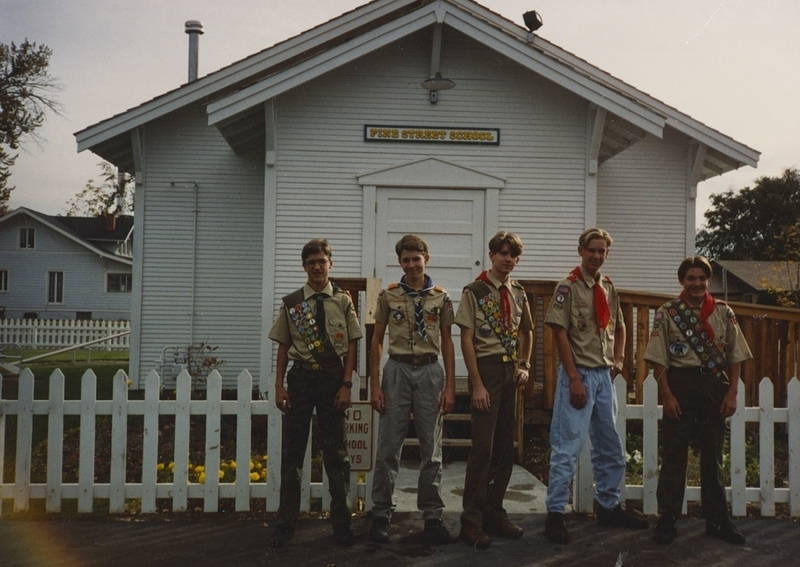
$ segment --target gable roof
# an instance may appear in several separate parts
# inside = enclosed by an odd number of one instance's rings
[[[697,142],[698,150],[692,175],[694,183],[746,165],[756,167],[760,153],[715,130],[616,78],[576,56],[537,36],[529,43],[527,30],[472,0],[375,0],[336,18],[123,113],[77,132],[78,151],[89,149],[127,171],[133,171],[134,148],[130,132],[152,120],[190,104],[205,104],[210,124],[217,126],[234,150],[239,151],[260,136],[263,141],[264,120],[261,106],[263,102],[392,42],[422,29],[439,24],[451,27],[587,100],[603,112],[598,114],[598,126],[603,136],[597,145],[598,162],[602,163],[650,134],[661,138],[665,127],[674,128]]]
[[[728,274],[740,280],[754,291],[764,291],[768,289],[783,289],[790,287],[797,289],[800,284],[797,279],[800,274],[800,263],[790,261],[746,261],[718,260],[712,262],[716,274],[724,270]],[[722,277],[711,279],[714,286],[713,292],[718,288],[722,290]],[[718,266],[721,270],[716,269]]]
[[[0,224],[4,223],[15,217],[30,217],[47,226],[56,232],[99,255],[125,264],[132,265],[132,259],[114,254],[98,246],[94,242],[106,241],[111,242],[123,242],[129,238],[133,230],[133,217],[125,215],[117,217],[114,231],[106,231],[106,219],[102,217],[62,217],[47,215],[24,207],[20,207],[0,218]]]

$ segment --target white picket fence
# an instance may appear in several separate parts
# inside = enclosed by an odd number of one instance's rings
[[[204,400],[192,399],[192,377],[185,370],[177,377],[175,400],[160,400],[162,382],[154,370],[145,379],[144,400],[128,400],[129,377],[121,370],[114,376],[112,400],[96,400],[97,378],[90,369],[82,375],[81,400],[65,400],[65,377],[59,369],[49,377],[49,398],[45,400],[34,399],[34,374],[27,368],[20,375],[17,400],[3,400],[0,376],[0,499],[14,499],[14,511],[27,511],[31,499],[44,499],[47,512],[59,512],[63,499],[77,499],[78,512],[92,512],[95,499],[108,499],[110,513],[123,513],[128,500],[139,498],[141,513],[156,512],[156,499],[170,499],[172,511],[187,511],[188,499],[203,499],[204,512],[217,512],[220,499],[235,499],[235,511],[250,510],[251,499],[265,499],[268,512],[277,510],[279,502],[281,411],[270,401],[261,399],[253,400],[253,378],[246,369],[237,378],[237,397],[235,401],[222,399],[222,378],[216,370],[209,373]],[[204,483],[191,482],[189,476],[190,416],[205,416],[205,471],[219,471],[221,463],[220,435],[222,415],[237,415],[236,462],[240,464],[251,462],[251,416],[267,415],[268,472],[266,482],[251,482],[249,466],[237,466],[235,483],[220,483],[217,474],[208,474]],[[77,484],[62,482],[64,416],[80,415],[79,471]],[[142,477],[140,482],[126,483],[126,461],[128,416],[144,416],[143,432]],[[169,483],[157,482],[159,419],[162,415],[174,416],[174,480]],[[48,415],[46,484],[31,483],[33,415]],[[96,433],[96,417],[111,415],[111,470],[109,483],[95,483]],[[17,415],[17,438],[14,484],[4,480],[6,417]],[[330,501],[326,479],[321,483],[311,483],[310,466],[305,466],[302,482],[301,506],[304,511],[310,510],[311,498],[321,498],[323,509],[329,509]],[[351,474],[350,506],[365,495],[365,483],[358,484],[358,472]],[[353,397],[357,397],[359,389],[358,377],[354,375]],[[307,448],[306,463],[310,462],[310,442]]]
[[[49,399],[34,399],[34,375],[27,369],[20,375],[18,400],[3,400],[0,379],[0,475],[4,473],[6,416],[17,416],[17,442],[14,484],[0,478],[0,499],[14,499],[14,511],[28,510],[31,499],[44,499],[47,512],[59,512],[64,499],[76,499],[79,512],[92,512],[95,500],[108,499],[110,513],[124,513],[126,501],[138,498],[142,513],[156,512],[156,499],[170,499],[172,511],[187,511],[188,499],[202,499],[204,512],[217,512],[220,499],[234,499],[236,511],[249,511],[252,499],[264,499],[269,512],[278,509],[279,487],[281,413],[270,400],[252,400],[253,379],[246,369],[239,374],[237,400],[222,400],[222,378],[216,370],[209,375],[205,400],[192,400],[191,377],[185,370],[178,376],[175,400],[160,400],[161,378],[153,371],[146,377],[144,400],[128,400],[128,376],[121,370],[114,376],[112,400],[96,400],[96,377],[90,369],[83,375],[81,400],[64,400],[64,376],[58,369],[49,378]],[[788,502],[791,516],[800,517],[800,382],[795,377],[788,386],[788,408],[773,408],[772,382],[765,378],[760,385],[760,407],[744,407],[744,388],[740,386],[738,410],[731,419],[731,487],[727,488],[734,516],[745,516],[747,503],[759,502],[762,516],[775,516],[775,503]],[[248,467],[237,467],[235,483],[220,483],[216,474],[208,474],[204,484],[189,481],[190,416],[205,416],[205,470],[220,471],[220,431],[222,415],[237,415],[236,462],[249,463],[251,456],[251,416],[267,415],[268,471],[266,482],[251,482]],[[628,405],[625,381],[619,378],[614,382],[619,403],[617,427],[624,441],[629,420],[643,420],[643,485],[625,485],[623,498],[643,501],[645,515],[657,513],[657,434],[661,408],[657,403],[657,386],[651,375],[644,384],[644,405]],[[66,415],[80,415],[80,446],[78,483],[72,484],[62,482],[64,419]],[[140,482],[126,482],[127,416],[144,416],[142,471]],[[94,482],[96,416],[111,415],[111,472],[109,483]],[[47,479],[45,484],[31,483],[33,415],[48,415]],[[174,416],[174,475],[171,483],[157,481],[159,422],[160,415]],[[745,424],[759,423],[760,487],[745,486]],[[787,424],[789,453],[788,488],[775,488],[774,451],[774,425]],[[580,512],[591,512],[594,495],[587,446],[582,456],[574,488],[574,508]],[[304,468],[301,508],[309,511],[312,498],[321,498],[323,510],[329,508],[330,499],[326,483],[311,483],[309,466]],[[358,472],[351,473],[350,505],[368,494],[369,483],[358,483]],[[700,501],[700,487],[688,487],[686,501]],[[360,389],[354,383],[354,401]],[[305,462],[310,460],[310,442]]]
[[[130,331],[130,321],[92,320],[60,320],[38,319],[1,319],[0,324],[0,343],[17,344],[28,349],[57,349],[81,344]],[[129,350],[129,333],[98,344],[92,348],[106,350]]]

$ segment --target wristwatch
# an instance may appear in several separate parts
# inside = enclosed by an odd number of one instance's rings
[[[343,381],[342,383],[342,387],[343,386],[350,389],[353,387],[353,382],[351,381]]]
[[[518,362],[518,366],[527,369],[525,370],[530,370],[531,366],[530,362],[526,360],[521,360]]]

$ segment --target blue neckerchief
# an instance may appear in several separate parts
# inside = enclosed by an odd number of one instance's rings
[[[426,274],[424,277],[424,285],[422,290],[418,291],[412,288],[405,283],[406,279],[405,274],[401,279],[399,284],[410,297],[414,298],[415,308],[415,331],[422,339],[427,341],[427,334],[424,315],[423,304],[423,299],[427,293],[433,289],[434,285],[431,278]]]

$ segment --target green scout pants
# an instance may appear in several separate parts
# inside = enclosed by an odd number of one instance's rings
[[[728,516],[725,489],[722,478],[722,456],[725,440],[726,424],[720,413],[721,404],[729,386],[722,378],[703,373],[700,367],[686,368],[668,368],[667,378],[670,389],[680,405],[681,419],[663,419],[661,423],[661,469],[658,482],[657,497],[662,513],[680,517],[685,493],[688,452],[690,441],[696,440],[700,449],[701,487],[702,512],[705,519],[717,523],[727,521]]]
[[[293,366],[288,372],[287,387],[291,408],[283,417],[281,460],[280,504],[276,521],[295,528],[299,514],[301,490],[300,483],[313,412],[315,408],[321,437],[324,467],[328,477],[331,500],[331,520],[333,524],[349,524],[351,515],[346,499],[349,490],[350,466],[346,443],[345,413],[334,408],[335,395],[341,386],[341,377],[335,377],[323,370],[311,370]]]
[[[503,501],[513,468],[514,450],[514,430],[515,404],[517,388],[515,373],[516,365],[512,362],[502,362],[501,357],[489,356],[476,359],[482,381],[490,396],[490,412],[485,414],[473,409],[471,414],[472,444],[467,463],[461,522],[481,526],[484,516],[496,521],[507,518],[507,514],[503,507]]]

